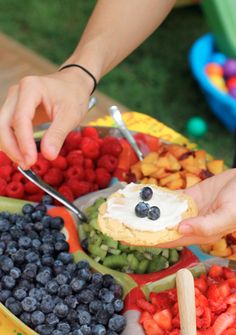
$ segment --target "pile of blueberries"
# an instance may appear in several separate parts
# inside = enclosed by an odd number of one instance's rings
[[[86,259],[74,264],[73,256],[69,252],[69,246],[64,235],[61,231],[64,225],[62,218],[48,216],[46,205],[51,205],[51,199],[46,195],[40,204],[34,207],[30,204],[23,205],[22,214],[13,214],[6,212],[0,212],[0,301],[15,315],[26,324],[41,335],[113,335],[120,334],[125,327],[125,318],[119,314],[123,310],[122,288],[110,274],[93,273]]]

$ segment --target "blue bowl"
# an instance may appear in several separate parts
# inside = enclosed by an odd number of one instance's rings
[[[192,72],[195,78],[198,82],[201,88],[212,111],[223,123],[230,131],[236,131],[236,100],[227,93],[222,92],[213,85],[209,80],[205,72],[205,66],[214,59],[214,55],[217,51],[214,38],[212,34],[206,34],[197,40],[193,45],[190,51],[189,56],[189,60]]]

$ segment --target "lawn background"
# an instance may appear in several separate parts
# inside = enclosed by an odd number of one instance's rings
[[[219,158],[224,158],[227,164],[231,165],[233,154],[233,137],[213,115],[209,109],[197,85],[193,79],[187,62],[189,49],[194,41],[209,30],[199,6],[182,8],[174,9],[167,19],[155,33],[121,64],[103,79],[99,85],[101,91],[127,105],[129,109],[139,111],[151,115],[180,132],[184,133],[186,121],[192,116],[198,115],[205,118],[209,127],[207,134],[202,138],[195,141],[209,152]],[[57,64],[61,64],[72,51],[81,35],[87,20],[96,2],[95,0],[7,0],[0,0],[0,30],[8,34],[20,42]]]

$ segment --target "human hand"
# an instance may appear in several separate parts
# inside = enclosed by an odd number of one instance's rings
[[[41,142],[41,151],[46,158],[51,160],[56,158],[67,134],[80,123],[88,108],[89,97],[93,87],[93,83],[85,72],[75,69],[68,69],[45,76],[31,76],[23,78],[18,85],[15,85],[10,88],[6,99],[0,111],[0,123],[1,127],[0,136],[0,147],[10,158],[24,169],[28,168],[36,162],[37,156],[36,146],[33,137],[33,132],[32,121],[37,111],[44,110],[52,123],[44,135]]]
[[[184,235],[183,237],[178,240],[161,246],[170,248],[180,246],[184,246],[194,244],[203,244],[212,243],[220,239],[224,235],[236,231],[236,207],[235,203],[236,185],[236,169],[232,169],[207,179],[192,187],[183,191],[194,199],[197,205],[199,211],[198,216],[184,220],[179,224],[179,232]]]

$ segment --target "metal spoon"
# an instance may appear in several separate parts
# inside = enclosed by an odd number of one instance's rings
[[[30,169],[26,170],[24,170],[19,166],[18,165],[18,170],[28,179],[37,186],[55,199],[61,203],[67,208],[73,212],[74,214],[78,216],[79,220],[83,222],[87,222],[87,218],[85,214],[64,197],[63,195],[58,192],[52,187],[46,183]]]
[[[117,106],[112,106],[109,108],[109,112],[111,116],[115,122],[117,126],[120,131],[130,144],[134,150],[138,157],[141,162],[144,158],[144,156],[143,154],[139,148],[134,138],[126,126],[124,122],[121,114]]]

